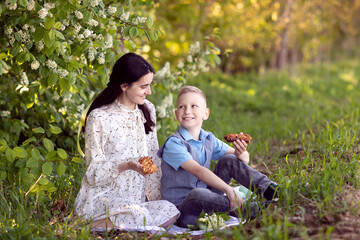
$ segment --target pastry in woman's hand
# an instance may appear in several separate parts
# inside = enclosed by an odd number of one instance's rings
[[[157,171],[158,171],[158,169],[152,160],[151,157],[142,157],[138,160],[139,162],[142,166],[144,172],[147,173],[151,174]]]
[[[252,138],[249,134],[244,134],[238,133],[240,134],[234,133],[232,134],[226,134],[224,137],[227,142],[233,142],[237,140],[238,139],[243,140],[248,144],[249,144]]]

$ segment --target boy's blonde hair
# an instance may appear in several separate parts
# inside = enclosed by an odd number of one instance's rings
[[[179,92],[177,99],[179,99],[180,96],[186,93],[194,93],[198,94],[204,98],[205,102],[206,105],[206,97],[203,91],[198,88],[194,86],[193,86],[186,85],[182,87]]]

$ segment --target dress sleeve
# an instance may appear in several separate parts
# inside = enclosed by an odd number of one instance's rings
[[[86,161],[87,169],[85,175],[87,182],[91,185],[96,186],[100,186],[112,182],[118,175],[118,163],[112,161],[108,161],[104,150],[106,142],[106,137],[109,133],[108,125],[106,125],[106,116],[103,115],[95,110],[89,114],[88,119],[86,124],[85,137],[85,149]]]
[[[146,179],[146,195],[149,201],[160,200],[161,198],[160,186],[162,173],[161,172],[161,165],[160,167],[161,162],[160,158],[157,156],[157,152],[159,148],[156,129],[156,124],[153,128],[153,129],[147,136],[148,153],[151,158],[152,158],[154,163],[157,167],[158,171],[154,173],[147,176]],[[156,123],[156,114],[154,105],[150,102],[148,100],[146,103],[151,115],[152,120]]]

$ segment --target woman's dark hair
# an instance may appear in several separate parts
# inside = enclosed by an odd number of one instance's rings
[[[137,81],[142,77],[150,72],[155,73],[153,68],[149,62],[148,62],[142,57],[134,53],[127,53],[118,59],[114,65],[110,76],[110,80],[105,89],[101,92],[100,92],[92,103],[87,113],[86,117],[85,124],[88,116],[92,110],[111,103],[115,101],[122,93],[121,84],[126,83],[131,84]],[[151,119],[150,112],[146,104],[138,105],[139,109],[143,112],[146,122],[144,125],[146,134],[152,131],[155,124],[153,120]]]

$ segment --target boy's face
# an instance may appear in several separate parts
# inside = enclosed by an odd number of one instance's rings
[[[209,110],[206,106],[206,102],[204,98],[199,94],[191,92],[183,94],[178,98],[177,103],[177,108],[175,112],[176,117],[181,126],[182,126],[188,130],[193,130],[200,129],[203,121],[207,119],[209,115]]]

